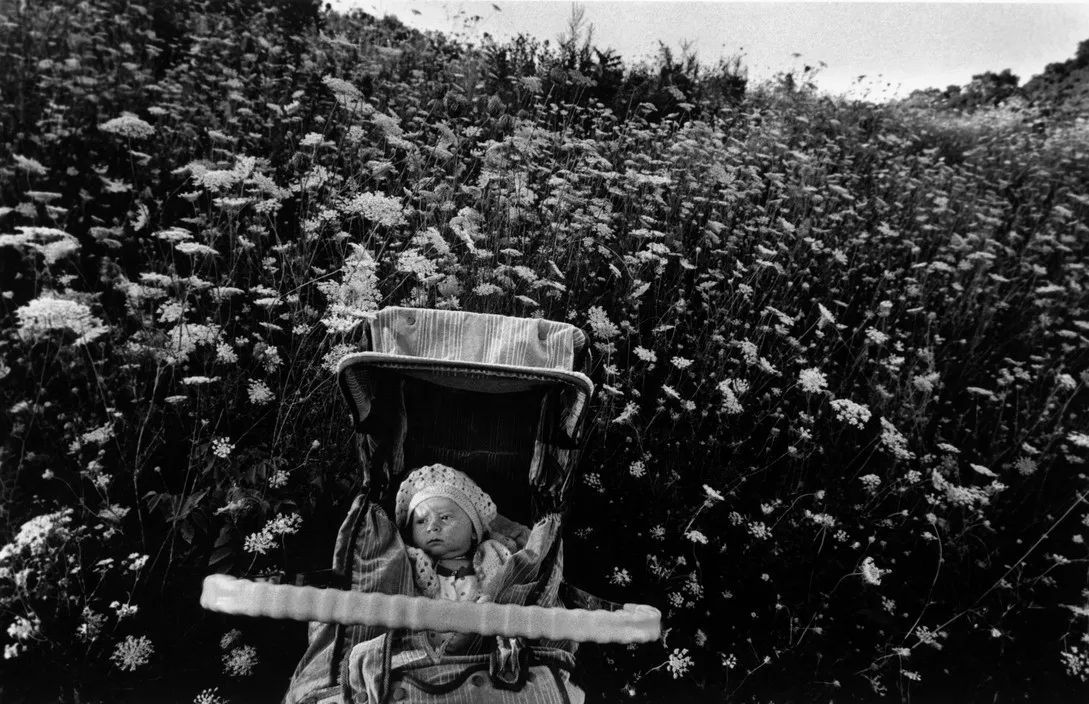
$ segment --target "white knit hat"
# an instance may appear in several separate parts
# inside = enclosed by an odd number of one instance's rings
[[[415,508],[426,499],[441,497],[451,500],[466,513],[475,529],[477,540],[483,540],[485,535],[496,515],[496,506],[490,497],[468,476],[462,472],[441,464],[434,464],[419,468],[410,473],[399,487],[395,507],[395,519],[399,527],[405,527]]]

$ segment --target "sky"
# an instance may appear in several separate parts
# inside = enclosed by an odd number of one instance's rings
[[[704,64],[740,54],[752,80],[761,81],[784,71],[799,70],[806,65],[820,67],[815,80],[820,89],[829,93],[883,100],[905,95],[914,89],[967,84],[973,74],[1009,68],[1025,82],[1049,64],[1073,57],[1079,42],[1089,38],[1089,2],[1060,4],[976,2],[942,3],[898,2],[690,2],[590,0],[581,3],[598,48],[611,47],[629,62],[652,57],[660,41],[678,53],[686,41]],[[468,41],[478,41],[485,32],[500,40],[522,33],[553,41],[565,30],[575,3],[534,0],[457,1],[453,0],[328,0],[336,10],[358,8],[375,16],[393,15],[412,28],[457,34]]]

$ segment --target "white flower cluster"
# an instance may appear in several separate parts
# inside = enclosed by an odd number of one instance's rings
[[[875,586],[879,586],[884,575],[891,571],[879,568],[872,557],[867,556],[863,561],[861,565],[861,574],[864,581]]]
[[[229,704],[229,701],[219,695],[218,687],[214,687],[212,688],[208,688],[197,694],[193,701],[193,704]]]
[[[351,345],[344,343],[339,343],[333,347],[322,357],[321,367],[331,374],[335,374],[338,365],[341,359],[356,350]]]
[[[877,345],[881,345],[888,341],[889,337],[888,335],[870,326],[865,332],[866,337],[869,342]]]
[[[945,479],[938,471],[934,470],[931,475],[932,486],[936,489],[944,492],[947,500],[954,505],[975,509],[979,509],[989,504],[994,495],[1006,489],[1006,485],[994,480],[987,487],[969,487],[956,485]]]
[[[480,213],[468,206],[460,209],[455,217],[450,220],[449,225],[454,234],[464,243],[470,252],[476,252],[476,241],[483,239],[484,235],[481,231],[480,226],[483,219]]]
[[[939,372],[932,372],[924,375],[916,375],[912,377],[911,383],[918,390],[928,394],[932,393],[940,377]]]
[[[612,420],[613,423],[619,423],[621,424],[630,422],[637,412],[638,411],[638,407],[637,403],[633,401],[629,401],[619,415]]]
[[[1066,440],[1075,446],[1081,448],[1089,448],[1089,434],[1078,432],[1070,432],[1067,436]]]
[[[729,343],[739,349],[743,359],[748,365],[756,365],[760,358],[757,347],[752,341],[747,340],[736,340]]]
[[[1076,645],[1066,650],[1060,652],[1060,658],[1069,676],[1076,678],[1083,682],[1089,681],[1089,649],[1082,650]]]
[[[701,532],[697,530],[691,530],[684,534],[688,540],[694,543],[708,545],[708,538]]]
[[[831,402],[831,405],[836,414],[838,420],[861,429],[870,419],[871,413],[867,406],[859,404],[847,399],[836,399]]]
[[[19,249],[28,248],[35,250],[42,254],[46,264],[50,265],[63,258],[78,252],[80,248],[78,239],[65,231],[55,228],[43,226],[17,226],[18,234],[0,234],[0,247],[11,246]]]
[[[406,273],[417,278],[422,281],[424,281],[438,273],[436,263],[432,260],[428,258],[417,248],[409,248],[398,255],[397,263],[396,267],[399,272]]]
[[[812,393],[819,393],[827,389],[828,383],[826,376],[819,368],[814,367],[801,370],[798,377],[798,383],[805,392]]]
[[[671,673],[674,679],[676,679],[685,674],[693,664],[692,658],[688,655],[688,649],[675,649],[669,656],[667,663],[667,667]]]
[[[182,169],[188,171],[192,180],[196,184],[212,191],[217,192],[229,189],[245,180],[251,175],[256,164],[256,157],[238,156],[233,169],[209,169],[206,162],[192,162]]]
[[[224,459],[228,458],[236,445],[230,443],[229,439],[225,437],[217,437],[212,440],[211,446],[213,454],[217,457]]]
[[[0,565],[9,561],[17,555],[40,556],[45,553],[50,539],[62,541],[70,536],[70,526],[73,512],[71,508],[35,517],[25,522],[11,542],[0,548]]]
[[[183,322],[167,331],[167,360],[172,363],[184,362],[196,349],[198,345],[216,345],[220,342],[221,330],[217,324],[187,324]]]
[[[401,198],[372,192],[365,192],[343,202],[340,207],[341,212],[349,216],[358,215],[372,222],[388,227],[406,224],[405,210]]]
[[[631,582],[631,577],[628,570],[615,567],[610,577],[610,582],[617,586],[628,586]]]
[[[125,112],[120,116],[98,125],[99,130],[128,138],[147,138],[156,132],[150,124],[131,113]]]
[[[588,321],[595,336],[603,340],[609,340],[619,335],[620,329],[613,323],[612,323],[604,309],[598,306],[594,306],[587,311]]]
[[[12,154],[15,161],[15,166],[20,169],[32,175],[48,175],[48,170],[45,166],[35,159],[17,154]]]
[[[881,424],[882,428],[881,437],[881,444],[898,459],[905,460],[913,459],[915,455],[907,449],[907,439],[898,430],[893,424],[884,418],[881,418]]]
[[[765,540],[771,537],[771,531],[763,522],[753,521],[746,526],[746,530],[755,538],[761,540]]]
[[[712,487],[704,483],[703,487],[706,497],[706,503],[709,505],[724,500],[724,497],[722,493],[712,488]]]
[[[258,554],[265,554],[274,547],[276,537],[296,533],[301,526],[302,518],[298,513],[280,515],[267,522],[263,529],[248,536],[245,541],[244,548],[247,552]]]
[[[81,345],[91,342],[110,330],[100,319],[92,315],[90,308],[86,305],[76,301],[59,298],[49,294],[44,294],[17,309],[18,333],[24,340],[38,341],[54,330],[69,330],[79,335],[74,344]]]
[[[248,397],[250,402],[256,405],[264,405],[272,401],[275,397],[275,395],[263,380],[250,379],[248,383]]]
[[[256,649],[253,646],[246,645],[233,648],[229,653],[223,655],[224,672],[233,677],[242,677],[251,675],[259,660]]]
[[[136,637],[128,635],[125,640],[117,644],[113,653],[110,658],[118,668],[124,671],[134,671],[147,663],[154,652],[154,647],[151,641],[145,636]]]
[[[377,264],[369,250],[362,246],[352,243],[352,253],[345,260],[343,268],[344,277],[342,282],[324,281],[318,283],[317,288],[329,302],[329,309],[321,322],[332,332],[347,332],[356,326],[361,320],[373,318],[380,298],[376,273]]]
[[[836,523],[836,519],[828,513],[813,513],[807,508],[804,513],[805,517],[813,523],[824,528],[830,528],[834,527]]]
[[[747,383],[742,380],[736,379],[727,379],[718,383],[717,388],[723,397],[721,405],[721,411],[727,415],[736,415],[741,414],[744,410],[738,398],[748,388]]]

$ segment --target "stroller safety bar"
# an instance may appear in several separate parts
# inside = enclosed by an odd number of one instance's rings
[[[619,611],[552,608],[506,604],[461,602],[409,596],[280,585],[252,581],[219,574],[205,577],[200,604],[206,609],[232,614],[318,622],[441,631],[582,642],[613,643],[651,642],[660,638],[661,616],[660,610],[647,605],[627,604]]]

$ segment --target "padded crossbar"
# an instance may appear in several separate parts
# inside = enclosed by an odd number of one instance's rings
[[[552,608],[506,604],[462,602],[408,596],[281,585],[245,580],[223,575],[210,575],[204,579],[201,604],[206,609],[230,614],[318,622],[441,631],[582,642],[613,643],[634,643],[655,641],[660,637],[661,612],[652,606],[626,603],[620,611]]]

